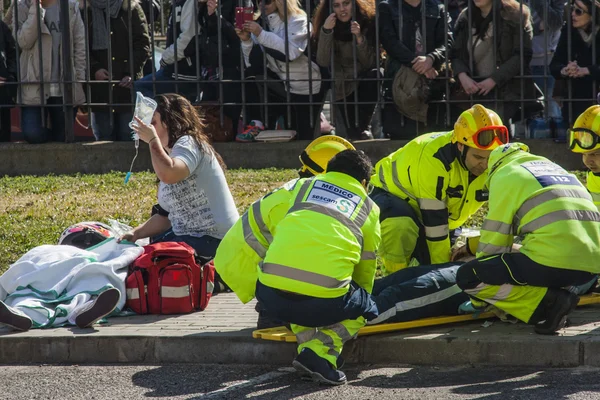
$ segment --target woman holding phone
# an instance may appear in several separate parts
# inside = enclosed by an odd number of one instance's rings
[[[235,28],[241,40],[246,66],[251,67],[250,54],[253,48],[261,46],[266,55],[267,77],[257,77],[259,84],[259,95],[263,95],[265,89],[262,85],[266,84],[268,92],[267,98],[262,100],[269,103],[267,126],[273,127],[279,116],[284,116],[287,122],[287,106],[276,107],[271,103],[287,103],[288,93],[292,111],[292,122],[287,125],[296,130],[298,140],[312,140],[319,125],[320,114],[327,85],[321,81],[321,72],[318,65],[310,60],[305,52],[309,43],[309,22],[305,11],[301,9],[297,0],[263,0],[258,6],[263,14],[265,29],[255,21],[244,22],[243,29]],[[267,80],[264,84],[259,80]],[[311,120],[311,107],[313,108]]]

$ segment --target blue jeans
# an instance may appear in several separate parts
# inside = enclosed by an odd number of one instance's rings
[[[144,77],[134,82],[134,92],[141,92],[144,96],[153,98],[155,95],[169,93],[178,93],[194,102],[197,96],[196,84],[195,82],[177,81],[173,78],[171,73],[165,73],[165,70],[162,68],[155,73],[154,80],[152,74],[144,76]]]
[[[180,235],[182,236],[175,235],[173,231],[170,229],[163,233],[151,238],[151,243],[162,242],[183,242],[191,246],[196,252],[197,256],[208,258],[214,258],[217,248],[221,241],[222,240],[206,235],[198,237],[187,235]]]
[[[551,76],[548,67],[536,65],[531,67],[531,71],[535,83],[540,89],[546,98],[549,100],[547,114],[549,118],[561,118],[561,111],[559,106],[556,101],[552,99],[555,82],[555,78]],[[547,94],[545,91],[547,87]],[[543,76],[546,75],[546,78]]]
[[[46,104],[49,107],[35,106],[25,106],[21,107],[21,128],[24,139],[29,143],[34,144],[46,143],[50,141],[65,142],[65,132],[66,128],[65,121],[65,115],[62,108],[63,102],[63,97],[49,97]],[[73,123],[77,113],[73,112]],[[42,125],[45,120],[45,127]]]
[[[132,141],[132,129],[128,126],[133,117],[133,112],[116,112],[112,113],[113,117],[113,124],[112,129],[110,123],[110,116],[111,112],[107,110],[108,111],[91,111],[91,125],[93,133],[97,141]]]

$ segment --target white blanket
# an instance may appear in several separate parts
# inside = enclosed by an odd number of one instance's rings
[[[0,278],[0,299],[9,306],[27,315],[32,319],[34,328],[40,328],[61,326],[69,323],[74,325],[76,317],[96,295],[110,288],[117,288],[121,294],[121,298],[113,314],[120,313],[126,301],[125,281],[128,266],[143,253],[143,248],[130,244],[117,243],[115,239],[111,238],[94,247],[84,250],[72,246],[58,245],[43,245],[30,250],[9,268]]]

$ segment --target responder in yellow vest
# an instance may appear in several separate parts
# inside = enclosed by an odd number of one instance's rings
[[[526,145],[514,143],[502,146],[493,151],[489,160],[489,211],[483,224],[476,259],[461,266],[457,273],[457,285],[473,298],[473,304],[489,303],[526,323],[533,324],[536,332],[542,334],[551,334],[564,327],[567,316],[577,305],[579,298],[574,294],[561,288],[582,285],[593,279],[600,271],[600,213],[595,206],[589,193],[576,177],[544,157],[530,154]],[[524,237],[518,253],[510,253],[514,235]]]
[[[450,262],[451,254],[450,232],[463,225],[468,218],[476,212],[487,199],[487,192],[484,187],[487,174],[487,161],[491,150],[509,141],[509,133],[497,113],[480,105],[474,105],[471,109],[464,111],[455,123],[454,130],[446,133],[430,133],[418,137],[377,163],[372,180],[375,189],[370,196],[381,209],[382,244],[378,252],[384,263],[386,275],[418,262],[422,265]]]
[[[214,262],[216,269],[220,276],[235,293],[243,303],[247,303],[254,298],[257,278],[256,266],[262,261],[271,242],[276,226],[287,213],[292,191],[299,179],[294,179],[253,203],[249,208],[227,233],[219,245]],[[325,135],[316,139],[309,144],[299,157],[303,167],[297,172],[301,178],[310,177],[324,173],[327,164],[332,157],[342,151],[355,148],[351,143],[340,137],[332,135]],[[258,329],[284,325],[284,321],[273,321],[263,316],[259,303],[256,308],[259,313],[259,317],[257,325]]]
[[[372,171],[370,160],[362,152],[347,150],[338,154],[328,163],[327,173],[308,180],[300,180],[293,191],[290,209],[278,226],[263,262],[259,263],[256,297],[262,303],[265,313],[270,317],[291,322],[291,329],[296,334],[299,354],[292,364],[298,371],[311,376],[314,380],[335,385],[346,383],[345,374],[338,370],[338,357],[345,342],[354,337],[366,321],[377,316],[377,308],[370,295],[373,287],[376,265],[375,253],[380,241],[379,208],[367,195],[367,188]]]
[[[586,166],[590,170],[587,175],[587,187],[597,207],[600,211],[600,105],[595,105],[590,107],[577,118],[573,127],[569,132],[569,142],[571,151],[583,154],[583,162]]]

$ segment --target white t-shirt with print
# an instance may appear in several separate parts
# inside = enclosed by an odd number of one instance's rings
[[[189,235],[199,237],[206,235],[221,239],[237,220],[239,215],[225,177],[224,173],[215,156],[207,148],[201,149],[192,136],[183,136],[177,140],[171,151],[171,157],[183,161],[188,167],[190,174],[187,178],[174,184],[167,184],[160,182],[158,190],[158,201],[161,207],[169,212],[169,219],[172,225],[173,232],[177,235]]]

